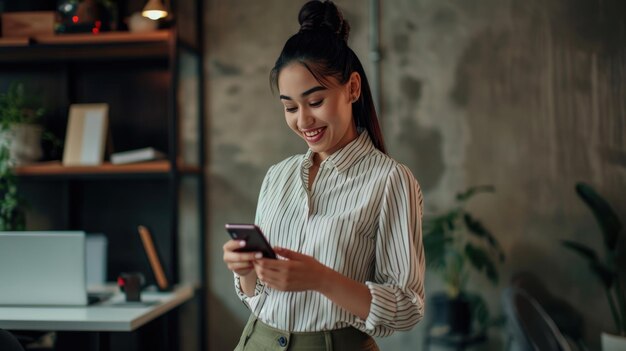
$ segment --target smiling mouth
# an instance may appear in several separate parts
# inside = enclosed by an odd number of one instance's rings
[[[303,134],[307,137],[313,137],[317,135],[322,132],[323,128],[320,128],[310,131],[303,132]]]
[[[322,127],[313,130],[303,131],[302,133],[306,139],[307,140],[311,142],[315,142],[319,140],[322,136],[326,128],[327,127]]]

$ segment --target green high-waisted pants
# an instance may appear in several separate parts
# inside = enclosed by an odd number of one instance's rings
[[[351,327],[328,331],[312,332],[288,332],[274,328],[260,321],[252,314],[245,327],[235,351],[379,351],[374,339],[369,335]]]

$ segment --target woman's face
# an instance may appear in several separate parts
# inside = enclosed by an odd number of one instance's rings
[[[360,76],[355,71],[348,82],[342,86],[334,77],[329,77],[327,87],[320,84],[304,65],[297,63],[291,63],[282,69],[278,78],[278,84],[281,101],[284,105],[286,121],[290,128],[299,136],[305,140],[311,150],[319,155],[320,159],[323,160],[333,153],[346,145],[357,137],[357,131],[352,116],[352,102],[360,93]]]

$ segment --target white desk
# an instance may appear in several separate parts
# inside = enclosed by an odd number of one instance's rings
[[[0,306],[0,329],[23,330],[72,331],[106,332],[123,331],[133,331],[178,306],[191,299],[194,294],[193,286],[181,286],[170,292],[142,292],[141,296],[142,302],[158,302],[154,304],[134,304],[124,303],[124,294],[119,294],[114,296],[109,300],[102,303],[81,307],[8,307]]]

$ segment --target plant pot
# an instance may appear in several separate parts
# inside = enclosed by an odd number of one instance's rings
[[[602,351],[622,351],[626,350],[626,336],[621,336],[603,332],[601,335]]]
[[[43,128],[41,126],[32,124],[16,124],[8,131],[0,134],[0,147],[9,146],[10,150],[10,163],[14,165],[19,165],[39,160],[42,157],[41,138],[43,132]]]
[[[468,335],[471,331],[472,316],[471,315],[471,306],[469,300],[465,298],[462,294],[455,298],[451,298],[445,294],[435,294],[431,299],[433,311],[432,325],[443,334],[453,334]]]

